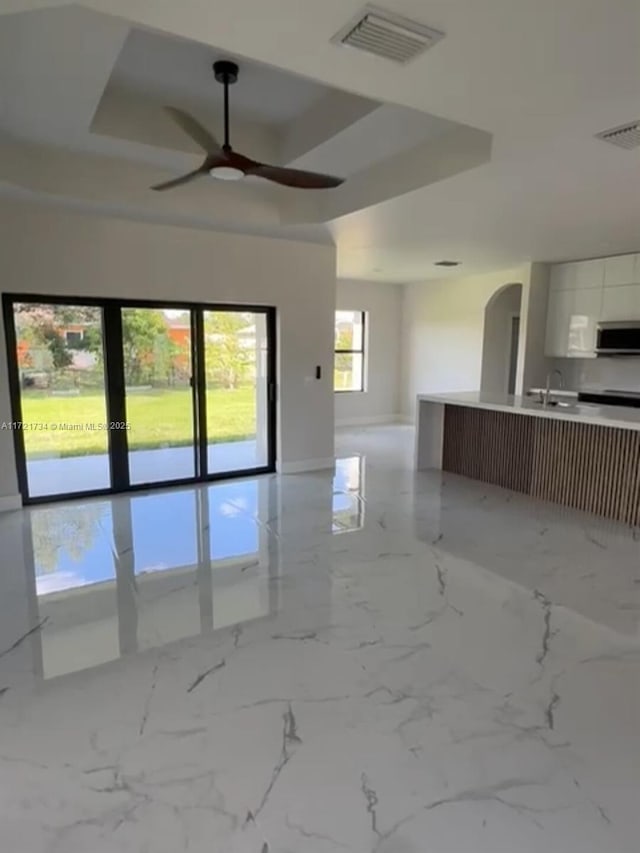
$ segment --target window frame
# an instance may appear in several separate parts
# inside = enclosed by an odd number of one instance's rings
[[[361,355],[362,359],[362,365],[359,388],[349,388],[339,389],[335,387],[335,378],[334,381],[334,393],[338,394],[359,393],[364,393],[366,390],[366,354],[367,313],[365,310],[343,309],[336,309],[334,313],[334,358],[333,373],[335,377],[335,364],[337,355]],[[354,314],[360,314],[362,327],[361,348],[335,348],[335,315],[341,311],[350,311]]]

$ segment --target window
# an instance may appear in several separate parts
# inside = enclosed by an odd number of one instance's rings
[[[343,392],[364,391],[364,357],[365,335],[365,313],[360,311],[337,311],[335,317],[335,341],[334,388],[335,392]]]
[[[83,339],[83,332],[79,331],[65,330],[66,345],[70,348],[81,346]]]

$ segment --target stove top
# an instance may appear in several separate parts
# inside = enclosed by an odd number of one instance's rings
[[[625,406],[629,407],[640,408],[640,392],[630,391],[624,391],[608,389],[602,390],[587,390],[579,392],[578,397],[579,401],[606,404],[617,406]]]
[[[599,393],[621,397],[630,397],[640,399],[640,392],[623,390],[618,390],[606,389]]]

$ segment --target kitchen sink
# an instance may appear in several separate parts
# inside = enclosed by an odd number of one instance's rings
[[[538,399],[532,399],[532,404],[541,408],[554,408],[559,406],[562,407],[569,407],[574,404],[567,403],[552,399],[547,401],[546,403]]]
[[[545,404],[541,401],[537,400],[532,401],[535,406],[541,409],[549,408],[552,409],[559,409],[565,411],[574,412],[589,411],[589,410],[597,407],[592,404],[578,403],[574,401],[570,402],[562,400],[552,399]]]

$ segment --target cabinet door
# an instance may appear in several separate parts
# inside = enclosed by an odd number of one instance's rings
[[[602,321],[615,321],[640,320],[640,284],[605,288],[603,292],[603,302],[601,316]]]
[[[545,356],[550,357],[577,357],[586,358],[595,356],[597,325],[600,316],[602,301],[602,293],[601,289],[594,289],[558,291],[550,293],[548,309],[545,348]]]
[[[576,290],[571,292],[572,299],[570,304],[567,355],[574,357],[595,357],[595,352],[597,336],[597,327],[601,314],[603,294],[602,289],[593,289]]]
[[[551,266],[550,281],[550,292],[572,289],[575,287],[575,280],[576,264],[570,263],[566,263]]]
[[[605,274],[605,259],[597,259],[595,260],[584,261],[573,264],[575,281],[574,285],[576,289],[583,289],[602,288]]]
[[[638,282],[636,275],[636,255],[624,255],[605,259],[605,267],[604,284],[605,288],[629,285]]]
[[[545,356],[550,357],[566,357],[568,353],[570,320],[573,302],[573,291],[567,290],[558,290],[549,294],[545,347]]]

